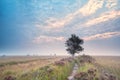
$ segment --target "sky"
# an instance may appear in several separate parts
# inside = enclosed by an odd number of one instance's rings
[[[120,0],[0,0],[0,55],[28,55],[26,54],[35,55],[69,55],[66,51],[65,42],[71,35],[71,34],[75,34],[84,40],[84,44],[82,46],[84,47],[84,51],[79,53],[81,54],[96,55],[120,55]]]

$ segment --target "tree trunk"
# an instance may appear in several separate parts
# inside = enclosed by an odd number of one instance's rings
[[[73,53],[72,55],[73,61],[75,58],[74,54]]]

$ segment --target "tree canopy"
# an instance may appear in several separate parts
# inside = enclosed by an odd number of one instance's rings
[[[67,48],[66,50],[73,56],[76,54],[74,53],[79,53],[79,52],[84,50],[85,49],[81,46],[84,42],[84,41],[74,34],[72,34],[70,38],[69,37],[65,44]]]

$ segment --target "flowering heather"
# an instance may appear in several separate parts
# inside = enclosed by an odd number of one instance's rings
[[[16,78],[12,76],[8,76],[3,79],[5,80],[16,80]]]
[[[61,61],[57,61],[56,60],[55,65],[62,66],[66,65],[65,64],[65,62]]]

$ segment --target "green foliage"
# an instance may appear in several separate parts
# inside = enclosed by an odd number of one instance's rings
[[[99,78],[99,72],[97,70],[95,64],[94,66],[94,62],[91,61],[95,60],[91,57],[86,55],[82,55],[84,56],[80,56],[76,58],[76,62],[79,66],[77,73],[75,76],[75,80],[85,80],[83,79],[87,80],[85,79],[90,80],[95,80]]]
[[[74,56],[75,53],[80,53],[78,52],[83,51],[83,49],[81,45],[84,43],[82,39],[81,39],[77,36],[74,34],[72,34],[70,38],[67,40],[65,44],[67,48],[66,50],[72,55]]]

